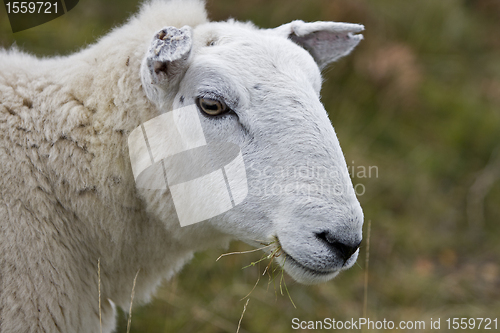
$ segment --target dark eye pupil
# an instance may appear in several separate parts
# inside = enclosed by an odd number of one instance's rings
[[[206,114],[213,116],[221,115],[229,110],[225,103],[222,101],[206,98],[196,98],[196,103],[199,109]]]
[[[215,102],[209,103],[211,102],[203,102],[202,104],[204,109],[206,109],[212,111],[216,111],[220,109],[221,107],[220,103],[213,101]]]

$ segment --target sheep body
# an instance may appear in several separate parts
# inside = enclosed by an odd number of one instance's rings
[[[172,230],[167,231],[163,223],[145,212],[145,208],[135,191],[126,144],[127,134],[139,124],[157,115],[157,111],[142,91],[139,67],[152,35],[163,26],[197,25],[206,22],[206,14],[202,2],[190,1],[183,4],[179,2],[154,2],[143,7],[139,15],[88,48],[67,57],[40,59],[17,50],[0,50],[0,167],[2,176],[0,180],[1,201],[0,206],[0,301],[1,331],[6,332],[99,332],[97,263],[100,258],[103,324],[105,333],[114,328],[114,311],[108,299],[127,309],[134,276],[141,269],[135,290],[136,301],[146,301],[163,277],[169,278],[178,271],[197,249],[207,247],[211,237],[197,239],[188,244]],[[169,17],[161,13],[176,13]]]

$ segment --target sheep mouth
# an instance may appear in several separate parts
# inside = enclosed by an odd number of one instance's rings
[[[326,276],[337,273],[338,271],[339,270],[334,270],[322,271],[314,269],[313,269],[302,264],[296,260],[290,255],[283,251],[283,253],[285,256],[285,260],[283,263],[284,265],[285,261],[287,263],[296,268],[298,268],[304,271],[313,275],[320,276]]]
[[[281,263],[281,265],[284,269],[286,265],[292,268],[299,269],[313,276],[324,277],[334,274],[338,273],[339,271],[334,269],[330,270],[317,270],[306,266],[299,262],[293,257],[284,250],[278,238],[276,236],[277,247],[279,250],[279,256],[285,257]]]

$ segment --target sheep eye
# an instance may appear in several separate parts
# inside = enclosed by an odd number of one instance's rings
[[[206,114],[210,116],[216,116],[221,115],[229,111],[230,110],[224,102],[222,101],[206,98],[202,98],[200,97],[196,99],[196,103],[199,109]]]

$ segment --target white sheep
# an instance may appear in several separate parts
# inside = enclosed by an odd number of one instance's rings
[[[13,49],[0,52],[0,332],[99,332],[98,267],[99,261],[103,332],[111,332],[115,326],[114,304],[128,309],[133,280],[139,270],[134,299],[146,302],[162,278],[171,278],[198,251],[214,246],[222,247],[235,238],[260,247],[260,242],[272,242],[285,253],[276,259],[292,277],[303,284],[329,280],[356,261],[362,232],[363,214],[352,185],[336,134],[319,99],[321,83],[320,69],[351,51],[361,39],[361,25],[343,23],[294,21],[274,29],[259,29],[248,23],[207,21],[204,5],[200,0],[153,1],[143,5],[138,14],[93,45],[69,56],[41,59]],[[217,217],[181,228],[169,190],[147,190],[135,185],[127,141],[131,132],[147,121],[167,112],[196,103],[201,125],[207,142],[228,141],[241,148],[249,191],[244,201]]]

